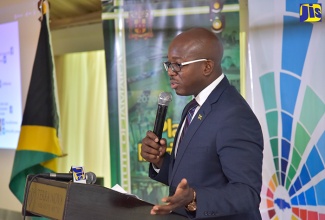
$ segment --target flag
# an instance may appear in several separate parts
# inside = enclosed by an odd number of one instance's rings
[[[49,33],[48,28],[48,22],[45,13],[41,21],[41,29],[35,58],[23,116],[18,144],[15,155],[9,187],[12,192],[22,204],[24,197],[24,193],[27,175],[41,173],[56,172],[57,158],[62,155],[58,137],[59,120],[56,103],[54,82],[55,84],[55,79]]]

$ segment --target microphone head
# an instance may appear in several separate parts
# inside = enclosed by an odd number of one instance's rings
[[[172,97],[171,93],[167,92],[164,92],[160,93],[160,94],[158,98],[158,104],[161,105],[168,106],[170,102],[171,100],[172,102]]]
[[[86,174],[85,172],[86,179],[86,183],[89,184],[94,184],[96,181],[96,175],[92,172],[87,172]]]

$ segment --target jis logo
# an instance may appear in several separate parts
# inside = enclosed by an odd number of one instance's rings
[[[83,167],[72,167],[72,171],[74,180],[74,182],[78,182],[79,181],[87,179],[85,177],[85,175]]]
[[[300,8],[299,12],[300,16],[300,22],[321,22],[322,20],[322,5],[318,3],[316,4],[300,4]]]

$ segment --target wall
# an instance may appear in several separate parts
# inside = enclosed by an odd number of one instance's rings
[[[96,50],[100,50],[104,49],[104,44],[102,28],[102,23],[98,23],[96,24],[86,25],[67,28],[55,30],[51,31],[53,51],[55,55],[59,55],[68,53],[79,52],[89,51]]]
[[[21,211],[21,204],[11,192],[9,189],[9,184],[11,173],[15,152],[14,150],[6,149],[0,149],[0,171],[1,175],[0,178],[1,182],[0,187],[0,196],[1,194],[0,201],[0,209],[7,209],[17,211]]]

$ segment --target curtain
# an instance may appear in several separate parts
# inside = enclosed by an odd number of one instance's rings
[[[67,155],[59,160],[58,169],[59,172],[68,172],[71,166],[83,166],[86,172],[90,171],[95,173],[97,177],[103,177],[105,186],[110,188],[110,164],[108,128],[107,88],[106,83],[106,79],[105,56],[104,51],[94,51],[90,52],[75,53],[57,56],[55,58],[55,65],[56,69],[60,116],[60,139],[63,150]]]

